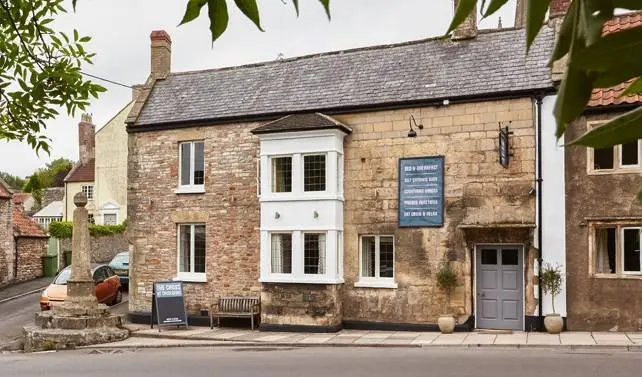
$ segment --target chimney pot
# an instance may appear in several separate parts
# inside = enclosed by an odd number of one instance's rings
[[[477,21],[477,5],[475,4],[473,11],[469,15],[453,32],[451,38],[454,41],[462,40],[471,39],[476,37],[478,32]],[[454,8],[455,12],[460,1],[461,0],[453,0]]]
[[[168,33],[163,30],[157,30],[150,33],[151,49],[151,66],[150,73],[153,78],[159,79],[163,79],[167,77],[171,71],[171,39]]]

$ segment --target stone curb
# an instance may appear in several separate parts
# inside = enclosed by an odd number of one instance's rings
[[[233,346],[254,347],[298,347],[302,348],[319,347],[332,347],[375,348],[420,348],[424,349],[437,348],[460,349],[481,349],[550,350],[579,351],[602,351],[625,352],[642,352],[642,345],[557,345],[535,344],[447,344],[424,344],[356,343],[309,343],[287,342],[259,342],[251,340],[218,340],[206,337],[198,336],[167,336],[161,337],[149,334],[141,334],[131,333],[131,338],[138,338],[161,339],[185,341],[212,341],[212,346],[235,347]],[[167,344],[134,346],[126,345],[119,346],[115,343],[106,347],[111,348],[148,348],[183,347],[187,346],[192,347],[206,347],[210,345],[206,344],[190,344],[188,343],[175,345]]]
[[[26,292],[10,297],[0,300],[0,304],[17,299],[43,290],[49,286],[51,284],[48,284],[44,286],[43,287]]]

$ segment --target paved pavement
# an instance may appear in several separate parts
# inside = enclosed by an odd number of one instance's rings
[[[565,332],[559,335],[519,332],[508,334],[492,334],[476,332],[455,333],[447,335],[436,332],[376,331],[344,330],[337,333],[320,334],[316,333],[288,333],[262,332],[242,329],[224,328],[211,329],[202,327],[181,328],[163,327],[161,332],[146,325],[138,325],[128,324],[128,328],[132,331],[132,337],[122,342],[112,343],[106,347],[155,347],[176,345],[185,346],[208,345],[218,345],[224,342],[231,344],[287,346],[332,346],[401,347],[452,347],[467,348],[490,347],[501,348],[510,347],[514,348],[617,349],[642,352],[642,333]]]
[[[52,282],[54,278],[50,277],[44,277],[40,278],[0,288],[0,303],[8,300],[16,296],[18,296],[37,290],[41,290],[45,288]]]
[[[92,349],[34,354],[10,354],[0,355],[0,376],[5,377],[29,377],[36,376],[59,377],[108,377],[117,376],[140,377],[173,377],[177,376],[204,377],[219,376],[234,377],[241,376],[286,377],[300,376],[311,377],[391,377],[430,376],[497,377],[519,376],[524,377],[560,376],[571,377],[601,377],[640,376],[642,353],[626,352],[580,352],[539,349],[531,350],[496,349],[390,348],[350,348],[246,347],[204,347],[200,348],[142,349]]]

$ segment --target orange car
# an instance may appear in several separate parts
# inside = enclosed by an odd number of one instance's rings
[[[101,264],[92,266],[92,271],[93,279],[96,285],[96,295],[98,302],[109,305],[113,305],[122,301],[122,286],[119,278],[108,265]],[[40,306],[41,310],[50,310],[53,303],[62,302],[67,298],[67,282],[71,276],[71,267],[67,266],[56,277],[54,281],[44,290],[40,298]]]

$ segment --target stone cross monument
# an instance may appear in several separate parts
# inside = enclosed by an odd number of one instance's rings
[[[90,237],[88,223],[87,199],[84,193],[79,193],[74,196],[75,209],[73,215],[72,255],[71,276],[67,284],[67,298],[65,302],[53,305],[51,311],[36,313],[36,326],[29,326],[24,328],[24,352],[52,349],[74,348],[78,346],[118,341],[126,338],[129,334],[128,330],[122,328],[122,320],[120,316],[111,314],[107,306],[98,302],[95,295],[95,283],[92,277],[90,261]]]

